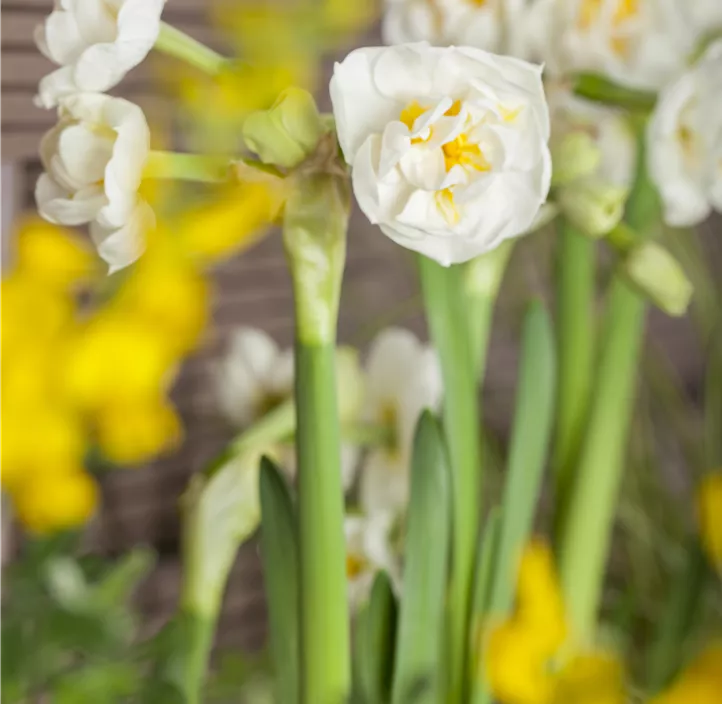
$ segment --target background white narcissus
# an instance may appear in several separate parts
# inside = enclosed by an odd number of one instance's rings
[[[405,509],[408,502],[410,482],[410,463],[414,430],[419,416],[424,409],[438,410],[442,396],[442,383],[438,359],[435,350],[420,342],[410,331],[399,328],[389,328],[378,335],[371,346],[366,365],[367,386],[365,409],[362,416],[366,422],[391,428],[391,445],[370,449],[360,470],[359,489],[360,504],[365,513],[391,512],[395,514]]]
[[[155,223],[152,208],[137,194],[150,148],[150,133],[143,111],[136,105],[124,99],[96,93],[79,93],[61,100],[58,124],[45,135],[41,143],[40,156],[45,171],[38,180],[35,195],[40,214],[50,222],[67,225],[91,224],[90,233],[100,255],[110,266],[111,272],[124,267],[136,260],[143,251],[145,231]]]
[[[649,172],[661,195],[666,223],[674,226],[689,226],[697,224],[707,217],[713,209],[722,211],[722,88],[722,41],[717,41],[709,47],[704,56],[692,67],[662,91],[647,130],[647,146]]]
[[[160,17],[166,0],[56,0],[54,10],[43,23],[36,28],[35,39],[37,46],[46,57],[62,67],[41,79],[36,103],[41,107],[50,108],[55,106],[61,98],[78,92],[93,91],[102,92],[118,84],[129,70],[143,60],[155,43],[160,29]]]

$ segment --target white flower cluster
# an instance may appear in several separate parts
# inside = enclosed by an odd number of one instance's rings
[[[59,123],[45,135],[41,145],[41,158],[45,171],[35,188],[39,213],[50,222],[68,225],[90,224],[91,235],[102,258],[109,263],[111,272],[132,263],[142,252],[144,231],[153,225],[153,211],[137,193],[150,148],[150,132],[142,110],[129,101],[102,93],[119,83],[127,72],[143,60],[155,43],[160,30],[160,17],[166,0],[56,0],[54,10],[36,30],[35,39],[41,52],[60,67],[41,80],[36,103],[45,108],[59,107]]]
[[[722,3],[718,0],[387,0],[382,33],[387,44],[425,40],[438,47],[464,45],[543,63],[548,93],[553,94],[552,133],[557,135],[568,125],[569,110],[583,117],[604,159],[601,170],[566,192],[562,208],[576,216],[592,217],[591,229],[611,226],[620,214],[636,157],[627,131],[614,127],[624,118],[609,111],[598,111],[590,118],[591,106],[559,96],[568,78],[580,72],[598,73],[625,87],[659,93],[659,99],[647,131],[647,168],[663,200],[665,221],[674,227],[700,223],[713,209],[722,210],[722,103],[719,98],[722,81],[722,48],[713,41],[700,58],[699,47],[707,38],[722,34]],[[434,194],[432,179],[418,181],[408,176],[410,170],[391,149],[404,149],[400,127],[388,132],[380,130],[385,106],[378,95],[396,97],[388,79],[377,84],[378,67],[391,63],[371,53],[362,61],[353,54],[337,69],[336,83],[353,86],[348,95],[365,96],[367,106],[349,126],[343,104],[335,105],[344,153],[359,175],[356,190],[362,209],[390,235],[402,243],[446,263],[464,258],[459,250],[439,256],[429,251],[428,240],[409,230],[407,220],[417,214],[409,206],[409,193],[419,185]],[[358,145],[348,141],[362,123],[380,136],[367,152],[358,157]],[[434,65],[428,81],[433,85],[442,72]],[[428,112],[419,128],[430,126],[435,113]],[[493,92],[485,74],[473,77]],[[433,223],[436,215],[429,207],[422,217]],[[471,173],[477,180],[488,181],[495,168],[481,176]],[[417,59],[414,76],[421,75],[423,62]],[[460,72],[455,68],[447,82],[450,87]],[[445,209],[463,220],[462,209]],[[447,236],[458,231],[456,221],[447,230]],[[423,105],[429,112],[436,104],[428,100]],[[401,73],[398,67],[387,75],[393,78]],[[400,96],[407,96],[400,84],[396,89]],[[402,164],[397,170],[389,170],[389,164]],[[610,154],[616,164],[610,168]]]
[[[354,444],[353,432],[342,448],[342,483],[347,492],[357,485],[358,506],[346,519],[347,565],[351,601],[356,604],[366,595],[377,570],[384,569],[397,584],[399,576],[398,551],[394,549],[392,538],[409,500],[411,451],[416,423],[423,409],[438,410],[442,396],[441,374],[436,353],[406,329],[391,328],[382,332],[371,344],[364,371],[356,364],[343,363],[345,348],[338,348],[337,382],[342,427],[382,430],[382,435],[363,454]],[[227,354],[215,370],[215,379],[220,408],[234,427],[245,428],[251,426],[271,410],[293,399],[293,358],[291,349],[281,350],[271,337],[257,329],[239,328],[232,335]],[[292,445],[268,448],[278,458],[283,469],[291,476],[295,473],[295,460]]]

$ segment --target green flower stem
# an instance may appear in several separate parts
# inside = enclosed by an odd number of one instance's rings
[[[439,354],[445,392],[443,414],[443,426],[449,449],[452,478],[452,556],[451,589],[449,604],[449,643],[448,670],[450,702],[462,702],[465,696],[469,617],[476,541],[478,532],[481,483],[480,428],[476,368],[471,356],[471,347],[467,331],[468,320],[464,303],[463,268],[458,266],[446,268],[421,255],[419,262],[422,288],[431,338]]]
[[[559,358],[559,374],[557,392],[557,415],[554,448],[554,459],[557,499],[557,510],[563,513],[565,502],[571,483],[588,411],[593,373],[595,327],[594,304],[595,282],[595,243],[572,226],[569,222],[562,220],[557,234],[558,244],[556,281],[557,287],[557,346]]]
[[[622,281],[616,277],[611,284],[605,328],[588,424],[580,451],[574,482],[569,495],[568,510],[562,525],[559,545],[561,580],[575,638],[582,643],[590,643],[594,637],[597,614],[601,598],[604,574],[610,546],[612,530],[634,400],[640,351],[643,334],[645,303]]]
[[[232,453],[238,454],[251,447],[264,447],[292,437],[296,428],[296,417],[293,399],[289,399],[274,408],[248,428],[231,443],[230,449]]]
[[[295,369],[296,440],[298,471],[298,527],[300,579],[300,631],[299,642],[302,704],[341,704],[351,693],[350,635],[345,562],[344,509],[340,465],[341,430],[337,405],[335,344],[349,205],[349,196],[346,182],[329,175],[315,175],[298,181],[286,204],[284,215],[284,243],[293,279],[296,319]]]
[[[204,155],[159,151],[151,151],[147,158],[142,177],[149,179],[170,179],[206,182],[222,182],[228,180],[231,173],[231,163],[227,158]]]
[[[333,344],[314,345],[298,342],[296,348],[296,394],[298,413],[297,452],[298,458],[298,517],[300,544],[301,622],[300,652],[301,656],[302,701],[306,704],[338,704],[348,695],[350,684],[349,628],[346,591],[343,490],[341,484],[340,461],[340,434],[335,386],[335,348]]]
[[[162,21],[159,34],[154,47],[157,50],[185,62],[206,73],[213,75],[218,74],[228,63],[228,59],[181,31]]]
[[[467,327],[471,351],[471,358],[474,364],[477,378],[479,383],[483,382],[494,309],[500,287],[515,241],[511,239],[502,243],[495,249],[468,262],[464,267],[464,291],[466,296],[465,307],[467,311]]]

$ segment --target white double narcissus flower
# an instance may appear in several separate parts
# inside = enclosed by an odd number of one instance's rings
[[[80,92],[102,92],[118,84],[127,72],[143,60],[155,43],[160,29],[160,17],[166,0],[56,0],[54,10],[35,32],[35,39],[39,49],[46,57],[62,67],[41,79],[36,104],[46,108],[54,107],[61,98]]]
[[[268,334],[261,330],[248,327],[239,327],[232,333],[227,353],[215,368],[215,384],[219,407],[231,424],[244,431],[279,406],[293,400],[294,378],[294,362],[292,349],[282,350]],[[337,349],[336,361],[339,413],[342,423],[354,424],[361,405],[363,380],[356,352],[345,346]],[[289,437],[277,438],[278,459],[285,472],[291,476],[295,474],[295,453],[288,441],[294,430],[292,416],[287,431]],[[358,448],[343,443],[341,460],[342,482],[345,489],[349,488],[354,479],[358,456]]]
[[[695,47],[699,32],[689,15],[688,8],[693,2],[674,0],[540,0],[532,5],[528,23],[529,37],[535,48],[534,58],[545,61],[548,74],[557,75],[585,71],[599,72],[622,84],[635,88],[655,90],[661,87],[683,66],[688,55]]]
[[[722,212],[722,75],[722,39],[711,45],[699,62],[661,92],[657,105],[647,128],[647,148],[648,170],[662,198],[665,222],[673,226],[691,226],[705,219],[714,209]]]
[[[385,428],[389,431],[391,441],[388,445],[370,449],[360,471],[359,496],[361,507],[367,515],[388,512],[394,514],[405,509],[409,499],[411,455],[416,422],[424,409],[437,410],[441,403],[443,387],[438,359],[434,350],[420,342],[411,332],[398,328],[391,328],[380,333],[371,346],[366,367],[367,382],[364,421]]]
[[[353,188],[361,209],[389,238],[444,265],[466,261],[495,247],[504,240],[525,232],[548,194],[552,166],[548,150],[549,120],[541,79],[541,68],[513,58],[497,56],[471,48],[435,48],[423,43],[382,48],[362,48],[351,53],[342,63],[336,64],[330,88],[338,137],[347,162],[352,165]]]
[[[51,222],[66,225],[91,223],[90,233],[100,255],[110,266],[111,272],[131,264],[143,252],[145,231],[155,223],[152,210],[138,195],[144,165],[149,154],[150,134],[144,114],[138,106],[123,99],[95,93],[82,93],[62,100],[59,111],[59,123],[42,138],[39,155],[46,172],[39,177],[35,193],[40,215]]]
[[[392,516],[383,512],[366,516],[350,514],[345,518],[344,527],[346,542],[346,566],[349,602],[354,610],[368,597],[376,572],[385,569],[397,590],[400,582],[399,575],[400,568],[391,543],[391,535],[394,525]]]
[[[399,44],[424,40],[435,46],[464,45],[494,51],[509,50],[507,36],[512,33],[522,1],[518,0],[385,0],[385,10],[382,27],[383,41],[388,44]]]

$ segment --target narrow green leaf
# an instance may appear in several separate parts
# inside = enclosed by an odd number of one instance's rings
[[[722,465],[722,434],[720,430],[722,426],[722,326],[714,336],[709,348],[704,397],[704,440],[706,463],[708,467],[716,467]]]
[[[657,693],[669,683],[681,663],[684,652],[684,644],[700,611],[703,590],[710,573],[701,547],[696,537],[689,540],[685,558],[679,566],[677,573],[673,575],[665,607],[662,612],[654,642],[649,651],[648,664],[648,688],[651,693]]]
[[[555,380],[555,357],[552,326],[548,315],[541,302],[533,302],[527,312],[524,324],[519,379],[507,471],[502,500],[502,513],[490,606],[491,614],[504,615],[513,603],[518,558],[530,535],[545,464],[553,416]]]
[[[408,516],[403,591],[396,648],[396,661],[392,692],[394,704],[422,703],[435,704],[441,701],[441,661],[444,632],[443,622],[447,574],[447,563],[450,533],[448,470],[441,430],[433,416],[428,411],[423,413],[417,425],[412,462],[411,495]]]
[[[358,688],[362,701],[371,704],[386,704],[390,699],[393,670],[395,635],[397,616],[397,606],[390,579],[385,572],[379,572],[375,579],[368,604],[357,617],[356,630],[356,657]]]
[[[580,73],[577,78],[573,90],[578,95],[592,101],[625,108],[634,111],[647,112],[653,110],[656,100],[656,96],[654,92],[631,89],[620,85],[598,74],[590,73]]]
[[[485,693],[481,663],[484,628],[489,610],[494,573],[494,566],[496,562],[501,522],[501,513],[499,508],[495,507],[490,513],[486,521],[479,547],[477,556],[473,602],[472,607],[471,638],[470,653],[471,661],[469,669],[472,678],[469,689],[471,696],[470,700],[473,704],[484,701]]]
[[[289,490],[285,480],[275,465],[265,456],[262,461],[260,478],[261,522],[261,547],[269,620],[269,637],[277,690],[278,702],[293,704],[298,701],[299,672],[298,667],[298,559],[295,532],[295,513]]]
[[[496,531],[490,594],[483,596],[487,604],[485,616],[494,618],[504,616],[513,604],[519,557],[530,536],[550,440],[553,418],[556,363],[552,328],[548,313],[540,302],[534,301],[525,315],[515,413],[502,500],[502,513]],[[490,695],[484,683],[475,681],[474,703],[490,702]]]

